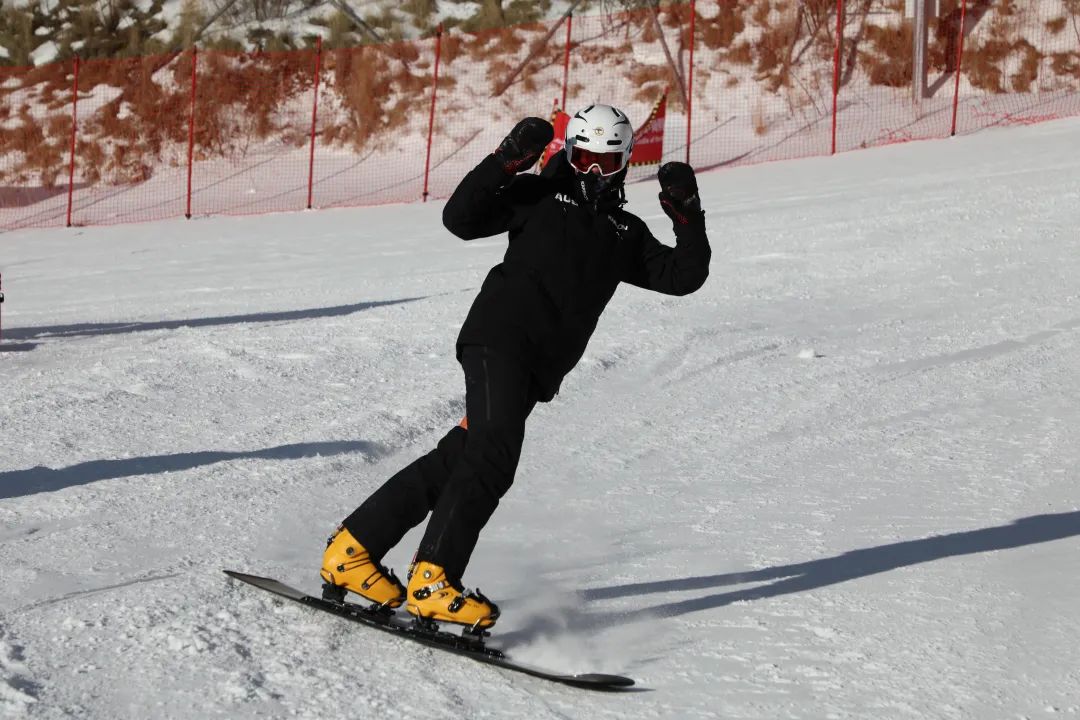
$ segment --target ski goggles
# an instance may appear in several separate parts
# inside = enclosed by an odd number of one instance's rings
[[[569,155],[570,163],[578,172],[589,173],[595,166],[599,171],[601,175],[606,176],[614,174],[623,169],[625,155],[622,151],[606,153],[597,152],[583,148],[577,145],[571,145]]]

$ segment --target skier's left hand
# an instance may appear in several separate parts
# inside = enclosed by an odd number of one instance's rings
[[[702,220],[704,216],[701,206],[695,174],[691,166],[683,162],[673,161],[660,166],[657,176],[661,186],[659,198],[663,210],[676,224],[683,225]]]

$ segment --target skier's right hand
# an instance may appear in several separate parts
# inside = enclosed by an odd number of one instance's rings
[[[550,122],[537,117],[528,117],[518,123],[503,140],[493,154],[502,166],[507,175],[512,175],[530,168],[535,164],[554,137],[554,131]]]

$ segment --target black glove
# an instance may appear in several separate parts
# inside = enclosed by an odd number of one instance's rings
[[[504,139],[493,154],[509,176],[530,168],[540,157],[554,136],[554,130],[550,122],[537,117],[528,117],[518,123]]]
[[[677,224],[683,225],[702,220],[704,216],[701,206],[695,174],[690,165],[681,162],[673,161],[659,167],[658,177],[661,187],[659,199],[665,213]]]

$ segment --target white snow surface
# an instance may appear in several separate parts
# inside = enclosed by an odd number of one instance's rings
[[[40,45],[31,53],[30,58],[32,62],[35,66],[39,66],[54,62],[59,55],[60,51],[59,46],[54,42],[50,40],[45,42]]]
[[[559,397],[533,414],[516,483],[487,527],[465,578],[503,606],[493,642],[528,661],[560,670],[627,673],[648,692],[590,693],[483,666],[283,602],[225,578],[224,567],[268,575],[315,592],[323,543],[341,519],[398,468],[427,451],[464,412],[463,381],[452,352],[456,333],[486,272],[503,254],[504,237],[462,244],[440,225],[440,203],[64,230],[24,230],[0,235],[4,288],[0,430],[0,713],[16,718],[161,718],[1039,718],[1080,716],[1080,372],[1080,121],[1073,120],[819,158],[710,172],[699,178],[715,256],[706,287],[683,299],[621,288]],[[673,237],[651,180],[629,188],[630,207],[669,243]],[[386,558],[403,572],[419,538],[418,528]]]

